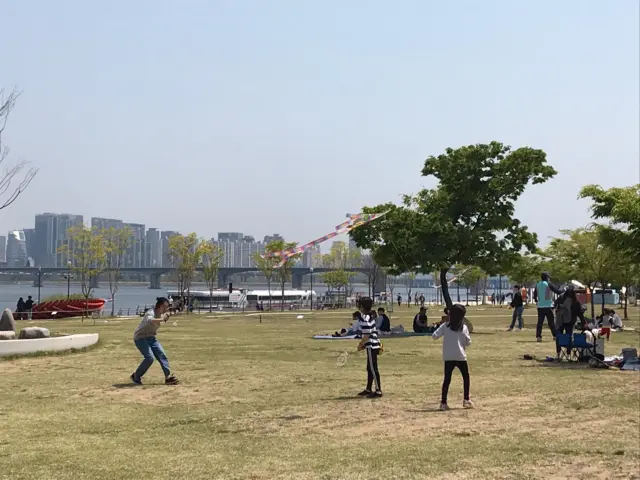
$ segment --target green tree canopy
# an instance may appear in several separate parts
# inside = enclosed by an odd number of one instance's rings
[[[425,189],[414,195],[406,195],[401,206],[387,204],[363,208],[364,213],[389,212],[385,217],[352,230],[351,236],[359,247],[369,249],[379,264],[397,272],[408,271],[428,273],[438,269],[446,305],[452,305],[446,281],[447,271],[455,264],[475,265],[492,273],[497,266],[507,265],[512,257],[520,253],[523,248],[534,252],[538,238],[515,218],[515,203],[529,184],[540,184],[553,177],[557,172],[547,163],[545,151],[524,147],[514,150],[498,142],[447,149],[443,155],[427,157],[421,174],[426,177],[433,176],[439,181],[435,188]]]
[[[632,186],[611,188],[606,190],[597,185],[584,186],[580,193],[580,198],[590,198],[593,203],[591,208],[594,219],[609,220],[609,225],[601,226],[600,233],[605,242],[616,245],[616,247],[623,250],[634,258],[636,262],[640,263],[640,184]]]

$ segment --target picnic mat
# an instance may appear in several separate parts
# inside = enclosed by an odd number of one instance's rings
[[[429,333],[402,332],[402,333],[385,335],[379,334],[379,339],[392,338],[398,338],[420,336],[430,336],[433,334]],[[340,337],[336,337],[329,335],[315,335],[311,338],[321,340],[337,340],[352,339],[359,338],[355,335],[346,336]]]

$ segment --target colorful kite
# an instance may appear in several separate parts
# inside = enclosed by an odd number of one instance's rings
[[[348,214],[347,216],[348,220],[336,226],[333,231],[319,238],[301,246],[298,246],[278,252],[269,253],[264,256],[271,257],[281,257],[283,263],[292,256],[302,253],[306,250],[324,242],[339,235],[345,234],[358,227],[380,218],[389,212],[381,212],[383,213],[366,214],[362,213],[356,214]]]

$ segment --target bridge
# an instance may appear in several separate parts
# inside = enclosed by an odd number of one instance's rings
[[[42,286],[43,279],[43,275],[50,274],[65,275],[74,273],[73,269],[54,267],[0,267],[0,275],[5,274],[11,274],[28,275],[33,278],[34,286]],[[150,285],[150,289],[161,289],[161,279],[162,275],[178,272],[177,269],[172,267],[128,267],[117,269],[122,273],[139,273],[149,277]],[[238,267],[230,268],[227,267],[219,269],[218,276],[218,288],[226,288],[234,275],[246,273],[259,273],[260,269],[253,267]],[[305,267],[292,267],[291,282],[293,288],[302,288],[304,277],[312,273],[312,269]],[[317,268],[313,267],[313,273],[321,274],[334,270],[329,268]],[[358,273],[365,273],[370,270],[363,268],[347,268],[346,271]],[[99,285],[99,276],[93,283],[94,288]],[[203,267],[197,267],[196,271],[203,271]],[[110,269],[107,269],[103,272],[105,273]]]

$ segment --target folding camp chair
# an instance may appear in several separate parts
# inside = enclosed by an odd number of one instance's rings
[[[578,361],[594,357],[596,352],[595,349],[596,346],[595,343],[588,343],[585,333],[575,333],[573,339],[573,357]]]
[[[556,344],[560,349],[559,360],[566,359],[567,361],[571,361],[571,355],[572,343],[571,334],[561,333],[556,335]]]

